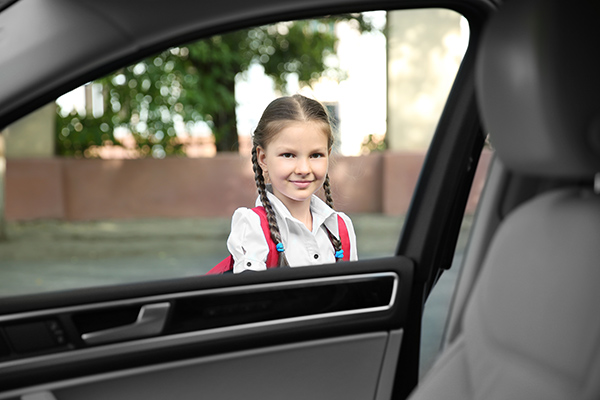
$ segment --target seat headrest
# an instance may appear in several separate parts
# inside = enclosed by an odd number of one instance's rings
[[[576,0],[508,0],[492,17],[486,27],[480,45],[476,74],[478,102],[484,123],[498,156],[510,170],[530,175],[551,177],[582,178],[592,177],[600,171],[600,50],[600,1]]]

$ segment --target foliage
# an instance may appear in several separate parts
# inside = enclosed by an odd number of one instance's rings
[[[372,152],[379,152],[383,151],[387,149],[387,144],[385,140],[385,136],[383,135],[369,134],[364,140],[361,145],[361,154],[368,154]]]
[[[337,40],[334,31],[335,22],[350,21],[360,31],[373,29],[360,13],[321,19],[286,22],[228,33],[167,50],[121,69],[95,82],[102,85],[104,96],[103,115],[96,117],[74,113],[65,116],[59,107],[57,115],[57,152],[62,155],[80,155],[91,146],[106,143],[120,144],[114,137],[114,128],[124,128],[131,132],[137,144],[141,156],[181,154],[182,150],[176,138],[176,125],[183,126],[188,130],[201,121],[209,125],[214,135],[218,151],[233,151],[237,145],[235,81],[237,75],[247,70],[253,62],[263,66],[266,74],[274,79],[275,89],[284,94],[290,76],[296,75],[300,83],[309,85],[324,75],[340,80],[344,78],[343,74],[335,65],[335,48]]]

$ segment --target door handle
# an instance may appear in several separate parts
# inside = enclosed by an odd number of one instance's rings
[[[159,334],[162,330],[165,324],[170,306],[169,302],[143,305],[140,310],[137,319],[134,323],[104,330],[86,333],[81,336],[83,341],[87,344],[91,345],[102,344],[111,342],[142,338]]]

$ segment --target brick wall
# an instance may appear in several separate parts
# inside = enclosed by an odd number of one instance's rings
[[[6,220],[54,219],[69,220],[89,220],[130,218],[230,216],[237,207],[254,205],[256,193],[250,159],[236,154],[221,154],[211,158],[181,158],[126,160],[77,159],[52,158],[48,159],[8,159],[6,175]],[[330,173],[336,209],[350,213],[380,213],[395,215],[406,213],[424,158],[424,154],[386,152],[357,157],[336,157],[331,160]],[[483,154],[468,205],[468,212],[474,211],[482,187],[490,157],[489,153]]]

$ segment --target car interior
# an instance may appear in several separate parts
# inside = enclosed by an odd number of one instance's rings
[[[382,8],[446,7],[460,12],[470,21],[470,43],[440,119],[393,256],[314,268],[274,269],[262,273],[173,279],[7,297],[0,300],[0,399],[12,400],[245,398],[328,399],[592,399],[600,396],[600,320],[597,316],[600,247],[596,243],[600,230],[600,59],[593,50],[598,48],[600,8],[596,3],[561,0],[509,0],[502,3],[484,0],[367,2],[327,0],[316,6],[299,1],[217,2],[209,5],[180,0],[174,8],[158,2],[144,2],[148,19],[137,18],[138,2],[117,2],[21,0],[0,5],[0,127],[4,127],[70,89],[167,46],[236,28],[281,20]],[[420,377],[419,368],[423,307],[452,261],[465,207],[478,160],[488,136],[495,153],[478,209],[449,310],[443,339],[434,365]],[[46,36],[31,33],[31,25],[38,25]],[[159,24],[163,18],[177,20],[178,24]],[[14,37],[20,35],[21,48],[14,47]],[[29,24],[22,24],[23,16],[33,16]],[[71,35],[80,28],[78,41]]]
[[[600,204],[598,194],[597,175],[600,164],[597,147],[598,94],[599,80],[593,70],[599,65],[586,54],[598,40],[598,32],[591,21],[598,17],[599,8],[589,3],[573,9],[567,2],[511,1],[501,7],[488,24],[480,48],[477,69],[477,94],[484,124],[492,136],[497,158],[480,211],[480,230],[475,228],[473,239],[482,250],[467,261],[464,273],[468,274],[468,263],[479,264],[468,280],[461,280],[458,294],[466,289],[465,297],[454,297],[460,304],[447,331],[446,347],[427,377],[410,399],[526,398],[530,399],[589,398],[598,396],[598,318],[594,317],[598,291],[594,288],[600,277],[597,269]],[[531,192],[520,190],[519,205],[507,194],[503,200],[513,202],[508,211],[497,192],[516,185],[529,187]],[[491,236],[487,232],[500,221]]]

